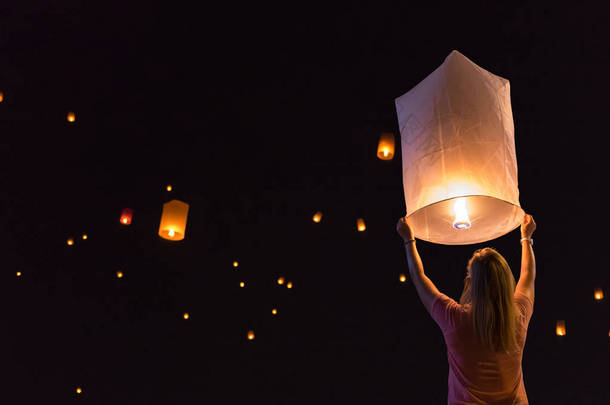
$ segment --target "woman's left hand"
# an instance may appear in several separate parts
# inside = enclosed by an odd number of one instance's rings
[[[396,229],[398,233],[405,241],[409,240],[414,239],[414,233],[407,216],[399,218],[399,219],[396,226]]]

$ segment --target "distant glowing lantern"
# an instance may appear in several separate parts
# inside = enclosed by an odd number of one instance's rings
[[[565,321],[563,320],[558,320],[556,324],[556,335],[559,336],[565,336],[566,334],[566,328]]]
[[[279,277],[277,281],[277,282],[279,285],[283,285],[285,281],[286,280],[282,277]]]
[[[68,238],[67,240],[67,244],[70,246],[72,246],[74,243],[74,239],[72,238]]]
[[[233,267],[236,268],[240,265],[239,264],[238,261],[234,261],[233,263]]]
[[[184,239],[188,213],[189,208],[189,204],[177,200],[173,200],[164,204],[159,230],[159,236],[165,239],[176,241]]]
[[[87,240],[88,239],[88,235],[87,234],[83,234],[82,237],[83,240]]]
[[[73,123],[71,122],[75,122],[75,113],[73,112],[68,112],[67,117],[67,121]]]
[[[124,225],[130,225],[132,221],[133,215],[133,210],[129,208],[124,208],[121,213],[120,219],[120,223]]]
[[[20,277],[22,275],[21,271],[17,271],[16,273],[17,277]]]
[[[166,189],[168,192],[172,191],[172,186],[171,185],[167,185]]]
[[[189,313],[185,312],[183,315],[183,317],[185,320],[189,319],[190,316]]]
[[[313,222],[319,223],[321,221],[322,217],[322,213],[321,211],[317,211],[314,215],[313,218]]]
[[[404,283],[405,281],[406,283],[406,276],[403,274],[401,274],[399,278],[400,282]]]
[[[247,339],[250,340],[254,340],[255,336],[253,331],[248,331],[247,335]]]
[[[291,282],[287,282],[286,285],[287,288],[289,289],[293,288],[293,283]]]
[[[76,393],[79,394],[81,394],[83,391],[81,387],[77,387],[76,389]]]
[[[362,232],[366,230],[366,226],[364,221],[362,218],[358,218],[360,219],[357,219],[357,230],[360,232]]]
[[[123,272],[121,271],[117,271],[116,274],[117,278],[122,278],[123,276]]]
[[[274,315],[278,314],[276,313],[278,312],[276,308],[273,308],[272,310],[272,314]]]
[[[594,293],[594,295],[595,299],[599,301],[603,300],[604,296],[603,291],[601,288],[597,288]]]
[[[239,285],[241,288],[245,287],[245,283],[243,281],[239,283]]]
[[[524,211],[520,208],[513,123],[509,81],[484,70],[457,51],[452,51],[438,68],[408,92],[395,100],[401,138],[404,193],[408,216],[416,238],[440,244],[457,245],[480,243],[499,237],[517,228],[522,222]]]
[[[0,102],[3,102],[4,98],[3,92],[0,92]]]
[[[377,157],[382,160],[392,160],[394,155],[395,145],[395,139],[393,133],[382,133],[379,140],[377,153]]]

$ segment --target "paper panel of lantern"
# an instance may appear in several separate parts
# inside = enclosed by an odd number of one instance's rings
[[[394,155],[395,147],[395,138],[393,133],[382,133],[379,140],[377,153],[377,157],[382,160],[392,160]]]
[[[522,221],[525,212],[520,208],[513,123],[509,81],[484,70],[457,51],[453,51],[438,68],[412,89],[395,100],[401,138],[404,194],[408,216],[417,238],[440,244],[455,245],[479,243],[499,237],[517,228]]]
[[[163,206],[163,210],[158,235],[167,240],[178,241],[184,239],[188,213],[189,208],[189,204],[176,200],[166,202]]]

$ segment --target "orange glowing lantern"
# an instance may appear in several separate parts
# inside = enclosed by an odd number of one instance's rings
[[[170,192],[172,191],[172,187],[171,185],[167,185],[166,188],[167,191]]]
[[[407,279],[405,275],[403,274],[401,274],[399,278],[400,282],[404,283],[405,281],[406,283],[406,279]]]
[[[362,218],[358,218],[360,219],[357,219],[357,230],[360,232],[362,232],[366,230],[366,226],[364,221]]]
[[[173,200],[163,204],[163,210],[158,235],[167,240],[178,241],[184,239],[188,213],[189,208],[189,204],[177,200]]]
[[[395,100],[401,137],[404,193],[407,212],[416,238],[440,244],[457,245],[480,243],[499,237],[517,228],[522,222],[524,211],[520,208],[514,133],[509,81],[483,69],[457,51],[452,51],[438,68],[408,92]]]
[[[246,287],[245,286],[245,281],[244,283],[243,281],[239,283],[239,286],[242,288]]]
[[[3,92],[0,92],[0,102],[3,102],[4,98],[4,96]]]
[[[21,277],[22,274],[21,271],[17,271],[16,273],[17,277]]]
[[[72,246],[74,243],[74,239],[72,238],[68,238],[67,241],[67,245]]]
[[[395,145],[395,138],[393,133],[382,133],[379,140],[377,153],[377,157],[382,160],[392,160],[394,155]]]
[[[601,288],[596,288],[594,294],[595,300],[599,301],[603,300],[604,296],[603,291]]]
[[[117,278],[122,278],[124,274],[123,273],[122,271],[117,271],[116,274]]]
[[[189,313],[185,312],[183,315],[183,317],[185,320],[189,319],[190,316]]]
[[[133,210],[129,208],[124,208],[121,213],[120,219],[120,223],[124,225],[130,225],[132,221],[133,215]]]
[[[277,282],[279,285],[283,285],[285,281],[285,280],[283,277],[279,277],[277,280]]]
[[[277,309],[275,308],[272,309],[272,314],[275,315],[278,313]]]
[[[556,324],[556,335],[559,336],[565,336],[566,334],[566,328],[565,321],[563,320],[558,320]]]
[[[321,211],[317,211],[314,215],[313,218],[313,222],[319,223],[321,221],[322,217],[322,213]]]
[[[293,283],[289,281],[289,282],[286,283],[286,287],[289,289],[292,289],[293,287]]]
[[[67,121],[72,123],[75,122],[75,113],[73,112],[68,112],[67,117]]]
[[[76,393],[79,394],[81,394],[83,391],[81,387],[77,387],[76,389]]]
[[[238,261],[234,261],[233,263],[233,267],[236,268],[240,265],[239,264]]]
[[[254,332],[251,330],[249,331],[248,331],[247,335],[247,339],[250,340],[254,340],[255,336]]]
[[[83,240],[87,240],[88,239],[88,235],[87,234],[83,234],[82,237]]]

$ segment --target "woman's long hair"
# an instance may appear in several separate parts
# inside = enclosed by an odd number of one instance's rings
[[[516,347],[516,314],[514,300],[515,280],[511,270],[505,259],[494,248],[486,248],[475,251],[468,264],[468,274],[464,283],[464,288],[459,304],[470,304],[473,312],[474,329],[482,344],[494,352],[508,352]]]

